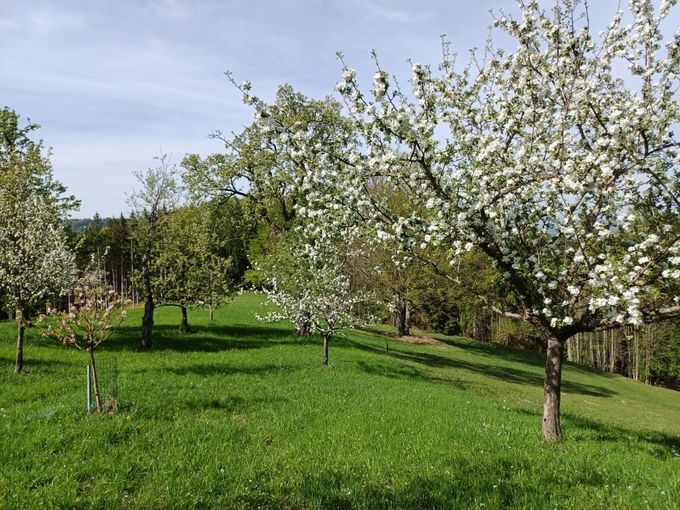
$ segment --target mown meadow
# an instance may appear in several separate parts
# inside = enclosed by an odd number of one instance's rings
[[[541,439],[543,355],[455,337],[436,336],[440,345],[417,345],[396,341],[380,330],[351,332],[332,340],[329,368],[322,367],[320,338],[297,338],[287,323],[264,324],[254,317],[262,311],[260,295],[246,293],[218,312],[213,323],[203,309],[190,311],[193,333],[180,334],[177,308],[160,308],[156,315],[156,345],[151,352],[138,351],[141,310],[131,310],[126,324],[100,349],[99,360],[117,358],[120,406],[116,414],[88,415],[85,409],[85,353],[42,339],[34,328],[28,332],[25,374],[13,375],[14,323],[0,322],[0,508],[540,508],[680,509],[680,393],[569,365],[565,369],[562,406],[565,440],[552,446]]]

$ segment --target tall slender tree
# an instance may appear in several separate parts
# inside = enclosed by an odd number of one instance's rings
[[[158,166],[141,172],[134,173],[140,187],[129,196],[129,203],[136,218],[135,223],[134,235],[141,258],[141,278],[144,291],[144,311],[141,330],[141,349],[150,349],[154,343],[152,337],[153,331],[155,305],[152,281],[152,268],[159,255],[159,243],[162,238],[162,233],[166,216],[171,209],[177,204],[180,194],[177,181],[177,171],[176,166],[172,165],[167,155],[162,155],[157,158]]]

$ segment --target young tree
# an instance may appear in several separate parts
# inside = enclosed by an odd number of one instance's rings
[[[412,64],[411,95],[404,93],[378,65],[371,95],[362,94],[354,71],[346,67],[338,90],[346,100],[361,143],[341,146],[320,146],[307,143],[304,129],[287,132],[285,141],[307,170],[300,184],[306,190],[308,216],[321,232],[355,222],[357,215],[382,238],[391,239],[405,232],[420,243],[449,247],[452,259],[476,246],[492,260],[513,292],[516,308],[503,313],[529,322],[547,336],[544,392],[543,437],[550,442],[561,438],[560,403],[563,349],[566,340],[575,333],[680,314],[679,297],[670,290],[680,275],[680,178],[678,144],[673,131],[680,119],[680,109],[674,95],[680,74],[680,32],[662,48],[660,26],[675,2],[664,0],[658,15],[649,0],[631,0],[632,25],[623,24],[624,13],[619,11],[601,36],[591,36],[587,12],[574,1],[559,0],[550,12],[542,10],[536,1],[520,1],[521,18],[502,15],[494,24],[517,44],[512,53],[488,46],[485,58],[458,72],[446,42],[439,74],[424,65]],[[367,184],[382,179],[403,190],[414,204],[409,215],[395,215]],[[266,115],[266,105],[247,93],[245,99]]]
[[[267,269],[263,269],[266,275],[266,284],[265,289],[269,302],[279,308],[260,319],[269,321],[290,320],[298,330],[307,329],[309,334],[319,333],[323,339],[323,364],[327,366],[329,345],[335,333],[341,329],[352,328],[365,323],[365,318],[360,317],[358,311],[360,305],[368,301],[367,296],[358,291],[347,273],[348,256],[339,247],[313,246],[311,239],[301,243],[298,239],[288,239],[285,244],[288,248],[287,260],[270,265]]]
[[[73,291],[73,298],[69,312],[58,318],[54,324],[50,324],[43,336],[55,338],[63,343],[86,351],[89,355],[92,372],[93,384],[97,411],[101,412],[103,408],[101,396],[95,356],[95,351],[105,340],[109,338],[114,328],[122,323],[126,316],[126,312],[123,308],[126,302],[119,297],[108,283],[106,273],[101,270],[102,261],[93,256],[92,261],[82,276],[78,279]]]
[[[136,218],[135,227],[133,235],[136,241],[141,257],[141,277],[144,290],[144,310],[141,333],[141,349],[150,349],[153,343],[152,338],[155,306],[152,282],[152,268],[158,257],[158,245],[162,237],[162,232],[166,215],[176,204],[179,197],[179,192],[176,179],[177,175],[176,167],[171,165],[167,155],[163,155],[157,158],[159,165],[144,172],[135,172],[140,188],[132,193],[129,198],[129,203]]]

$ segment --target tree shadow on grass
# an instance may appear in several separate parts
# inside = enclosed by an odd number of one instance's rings
[[[541,352],[510,347],[494,342],[484,342],[472,340],[461,337],[448,337],[436,335],[435,338],[441,342],[452,347],[458,348],[484,356],[495,357],[501,356],[505,359],[527,363],[543,362],[545,355]]]
[[[545,360],[545,356],[544,352],[533,350],[529,350],[513,347],[506,346],[495,342],[485,342],[473,340],[464,337],[448,336],[433,333],[432,338],[451,347],[458,348],[468,352],[472,352],[478,355],[486,357],[500,358],[509,361],[532,364],[543,364]],[[572,362],[565,362],[563,366],[568,366],[570,371],[586,374],[594,374],[608,379],[620,377],[619,375],[606,372]],[[399,342],[399,340],[395,333],[365,327],[362,331]]]
[[[154,325],[153,346],[151,351],[204,352],[217,352],[231,350],[264,348],[279,345],[302,345],[315,343],[313,338],[296,337],[292,331],[280,328],[262,326],[236,325],[225,326],[214,325],[208,326],[192,326],[192,331],[188,333],[180,333],[176,327],[171,325]],[[135,326],[124,326],[116,329],[116,335],[108,342],[105,349],[114,351],[131,350],[140,350],[140,328]]]
[[[489,363],[478,363],[451,358],[431,353],[415,351],[404,351],[396,349],[392,349],[388,352],[382,349],[347,339],[347,342],[356,348],[373,353],[398,359],[402,361],[419,364],[434,368],[448,368],[465,370],[508,382],[527,385],[542,386],[544,381],[543,375],[516,368],[500,366]],[[615,395],[615,391],[598,386],[568,381],[562,381],[562,391],[593,396],[608,397]],[[415,377],[423,377],[422,373]]]
[[[516,348],[507,346],[493,342],[488,343],[471,340],[461,337],[445,337],[437,335],[436,339],[450,346],[477,353],[484,356],[497,357],[501,357],[506,360],[533,364],[540,363],[544,363],[545,357],[545,353],[541,351]],[[613,374],[571,362],[565,362],[563,366],[568,366],[570,371],[574,371],[586,374],[593,374],[607,378],[616,378],[619,374]]]
[[[540,352],[510,347],[494,342],[484,342],[456,336],[447,336],[439,334],[433,334],[431,338],[448,346],[470,352],[482,357],[499,358],[509,361],[532,364],[543,363],[545,358],[544,354]],[[400,342],[399,338],[393,333],[368,328],[363,331]]]
[[[388,378],[397,380],[398,379],[424,380],[435,383],[451,385],[463,390],[470,389],[473,385],[463,379],[459,379],[437,375],[429,374],[410,365],[406,365],[398,366],[393,364],[379,363],[368,363],[364,361],[359,361],[357,365],[362,372],[369,375]]]
[[[199,412],[207,410],[221,411],[227,413],[243,412],[253,408],[264,406],[269,406],[273,404],[285,402],[285,400],[280,398],[263,397],[245,398],[235,395],[222,398],[213,398],[207,397],[188,400],[181,402],[181,407],[193,412]]]
[[[571,413],[562,413],[565,441],[606,441],[624,443],[629,447],[639,449],[660,459],[674,458],[680,450],[680,433],[672,434],[656,431],[645,431],[604,424],[591,418]],[[541,419],[541,411],[524,408],[515,408],[513,412],[524,415],[530,416],[539,423]]]
[[[141,373],[156,372],[169,373],[180,376],[208,376],[253,375],[260,375],[281,372],[289,373],[299,369],[299,367],[271,364],[249,367],[239,367],[225,363],[207,363],[203,364],[195,364],[173,367],[159,367],[139,369],[133,370],[133,373]]]
[[[24,358],[23,373],[29,373],[33,370],[42,372],[57,367],[75,366],[73,363],[56,359],[37,359],[30,357]],[[16,360],[12,357],[8,357],[0,356],[0,367],[5,367],[8,369],[14,370],[15,362]]]

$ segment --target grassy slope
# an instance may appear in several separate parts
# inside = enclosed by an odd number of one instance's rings
[[[0,508],[34,507],[225,508],[609,508],[680,508],[680,394],[568,365],[566,369],[563,402],[565,442],[551,447],[540,440],[542,361],[540,355],[444,336],[447,347],[414,346],[392,341],[387,354],[383,337],[355,332],[331,344],[331,368],[322,368],[320,340],[293,338],[285,325],[261,325],[252,318],[259,309],[259,297],[245,294],[209,324],[201,310],[191,314],[197,332],[187,335],[177,334],[178,309],[160,309],[157,318],[158,345],[154,352],[136,352],[140,310],[132,312],[128,326],[101,351],[101,359],[117,356],[122,409],[114,416],[84,416],[84,353],[47,343],[31,330],[26,351],[27,373],[17,377],[11,373],[14,350],[13,323],[0,323]]]

